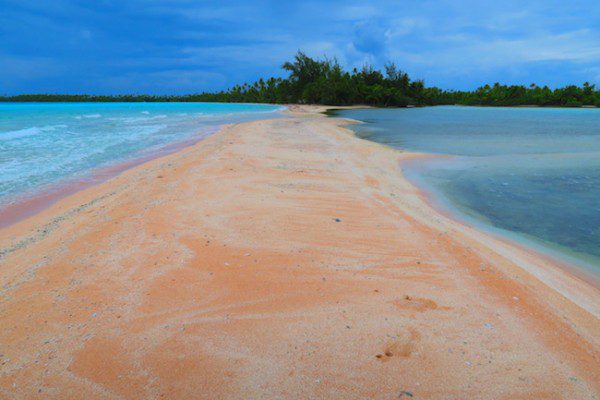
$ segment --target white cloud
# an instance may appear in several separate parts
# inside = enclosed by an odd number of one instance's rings
[[[421,62],[427,64],[433,64],[451,66],[459,66],[465,70],[471,70],[481,67],[488,67],[514,65],[547,61],[600,62],[600,43],[595,33],[590,30],[581,30],[558,34],[537,35],[528,37],[513,39],[501,39],[487,40],[471,35],[460,33],[438,38],[442,46],[422,52],[406,52],[401,45],[395,46],[391,42],[390,56],[394,58],[403,58],[410,57],[412,62]]]
[[[389,28],[386,33],[387,39],[392,40],[404,36],[414,32],[419,29],[429,28],[431,22],[427,19],[418,17],[405,17],[392,20],[389,25]]]
[[[141,73],[137,72],[133,72],[105,78],[104,82],[107,88],[115,93],[177,93],[181,92],[192,93],[202,92],[207,86],[216,85],[224,86],[227,82],[225,75],[219,73],[196,70],[184,70],[173,69],[167,70]]]
[[[505,52],[513,52],[521,59],[527,61],[559,61],[563,60],[574,61],[600,61],[600,37],[598,32],[593,32],[587,29],[553,35],[539,36],[520,40],[510,41],[500,41],[496,45],[500,50],[505,49]]]
[[[370,5],[355,5],[351,6],[342,7],[338,12],[336,17],[340,20],[348,20],[352,21],[366,19],[375,17],[381,15],[381,9],[377,7]]]

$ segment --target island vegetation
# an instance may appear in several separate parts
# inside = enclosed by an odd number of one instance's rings
[[[362,68],[345,71],[335,58],[314,59],[299,51],[293,61],[284,63],[282,68],[289,73],[287,78],[273,77],[259,80],[251,84],[245,83],[224,91],[176,96],[146,95],[118,95],[112,96],[90,95],[30,94],[11,96],[0,96],[0,101],[12,102],[222,102],[277,103],[281,104],[296,103],[334,105],[366,105],[386,107],[397,107],[456,104],[461,105],[500,106],[562,106],[567,107],[590,106],[600,106],[600,93],[593,84],[586,82],[581,87],[574,85],[552,89],[547,86],[529,85],[502,85],[498,83],[483,86],[473,91],[442,90],[436,87],[426,87],[422,80],[413,80],[393,63],[386,65],[383,72],[366,65]]]

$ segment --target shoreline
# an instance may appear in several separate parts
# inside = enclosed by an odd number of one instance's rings
[[[534,253],[538,258],[543,259],[553,265],[557,265],[566,272],[600,290],[600,278],[589,269],[595,266],[581,257],[570,254],[567,248],[561,250],[559,246],[553,247],[551,243],[546,243],[542,240],[534,237],[528,238],[522,234],[494,226],[492,223],[487,223],[460,210],[448,199],[441,193],[437,193],[432,189],[405,176],[414,186],[420,190],[427,204],[441,214],[459,224],[464,225],[472,229],[491,236],[498,240],[519,248],[526,252]],[[398,163],[401,169],[403,164],[420,163],[425,162],[429,159],[440,159],[452,157],[452,155],[440,153],[422,153],[412,150],[392,147],[382,143],[357,136],[354,131],[350,130],[353,135],[359,139],[373,143],[377,143],[388,148],[406,154],[417,155],[419,156]],[[365,124],[366,121],[338,116],[335,110],[342,110],[344,107],[328,108],[324,114],[331,118],[340,118],[351,121],[351,124]],[[367,106],[359,106],[351,108],[370,108]],[[498,106],[488,106],[492,107],[502,107]]]
[[[534,237],[530,239],[519,233],[500,228],[478,219],[474,216],[470,216],[453,205],[449,199],[444,198],[442,194],[415,182],[411,179],[406,178],[421,191],[429,206],[448,218],[458,223],[491,236],[498,240],[506,243],[511,246],[520,248],[524,251],[534,253],[538,258],[547,260],[550,264],[557,265],[567,273],[571,274],[600,290],[600,278],[588,270],[592,265],[583,260],[558,249],[553,248],[550,244],[544,244],[541,240],[537,242]],[[449,156],[442,154],[424,153],[422,158],[404,161],[403,164],[425,162],[429,159],[445,158]]]
[[[462,398],[541,397],[585,398],[600,393],[597,364],[600,353],[600,301],[598,289],[528,251],[445,216],[428,203],[426,193],[407,179],[396,165],[419,155],[396,150],[357,137],[341,124],[349,121],[317,115],[327,107],[290,106],[289,118],[260,120],[225,127],[197,143],[143,163],[60,200],[39,213],[0,230],[0,256],[5,268],[0,269],[0,322],[8,328],[0,334],[3,371],[0,375],[0,392],[26,396],[53,388],[55,397],[70,395],[110,398],[166,395],[170,397],[282,397],[293,393],[303,397],[388,398],[403,390],[425,398],[442,398],[450,392]],[[53,356],[44,366],[34,361],[40,354]]]
[[[230,124],[222,124],[206,130],[184,140],[167,144],[147,154],[120,161],[112,165],[96,168],[88,172],[84,178],[70,180],[49,185],[36,193],[29,196],[24,196],[5,206],[0,206],[0,229],[6,228],[23,220],[34,216],[64,198],[86,189],[107,181],[130,169],[140,166],[150,161],[158,159],[180,151],[196,144],[210,135],[217,133]],[[533,243],[523,243],[507,234],[496,232],[493,226],[486,227],[483,223],[479,225],[449,208],[436,195],[417,183],[410,181],[420,191],[423,197],[429,205],[442,215],[454,221],[477,231],[481,231],[493,237],[510,245],[521,248],[524,252],[533,252],[536,256],[558,266],[567,273],[571,274],[600,290],[600,279],[589,272],[584,270],[583,266],[573,265],[564,254],[565,259],[561,258],[562,253],[550,254],[550,250],[541,245],[537,246]],[[448,157],[444,154],[420,153],[404,149],[396,149],[386,146],[393,150],[416,157],[402,161],[399,165],[415,162],[420,162],[428,158]],[[328,113],[337,109],[372,108],[365,105],[329,108],[329,106],[312,105],[308,107],[319,109],[320,113],[330,118],[340,118]],[[302,110],[303,106],[291,104],[277,112],[293,115],[296,110]],[[352,124],[356,123],[361,124],[366,122],[358,120],[345,118]],[[360,138],[351,132],[358,139],[376,142]]]
[[[489,236],[491,240],[502,243],[509,248],[518,249],[526,258],[531,257],[542,262],[543,266],[539,271],[534,271],[534,275],[549,286],[572,300],[576,297],[575,292],[566,293],[560,289],[560,280],[562,274],[580,281],[600,291],[600,279],[584,269],[584,266],[575,264],[575,259],[571,262],[567,259],[567,255],[549,253],[553,249],[543,247],[532,242],[524,242],[519,240],[520,238],[510,236],[510,230],[502,234],[501,229],[493,226],[485,226],[481,223],[471,222],[468,218],[449,208],[444,203],[436,194],[415,183],[410,181],[416,187],[427,204],[438,213],[478,235]],[[544,268],[558,271],[558,279],[550,280],[544,278]],[[598,310],[589,309],[599,318]],[[400,163],[409,163],[418,160],[410,159]],[[424,158],[431,156],[424,154]]]
[[[402,168],[403,164],[423,162],[429,159],[451,157],[450,155],[429,153],[421,153],[404,149],[399,149],[367,139],[360,138],[350,129],[346,128],[351,135],[358,139],[377,144],[403,155],[405,158],[399,161],[398,166],[402,175],[415,189],[426,204],[438,214],[450,220],[455,224],[468,230],[475,236],[489,237],[493,241],[506,245],[508,249],[517,249],[521,254],[517,257],[532,258],[545,264],[543,268],[536,268],[528,271],[533,273],[536,277],[558,292],[575,301],[577,294],[575,290],[565,290],[560,281],[562,274],[580,281],[585,285],[589,285],[595,290],[600,291],[600,279],[589,271],[585,270],[583,265],[574,265],[575,260],[568,260],[568,255],[555,251],[558,254],[550,254],[551,248],[546,248],[541,245],[521,241],[515,237],[511,237],[507,234],[500,233],[501,229],[491,225],[486,227],[483,223],[477,224],[444,203],[438,194],[432,192],[423,186],[406,177]],[[330,118],[336,118],[348,121],[352,124],[364,124],[364,121],[348,118],[331,116],[326,114]],[[587,309],[597,317],[600,317],[600,308]],[[554,278],[545,276],[544,272],[551,272],[552,275],[557,274]],[[544,267],[550,270],[544,271]]]
[[[49,184],[40,189],[34,190],[30,193],[17,196],[15,200],[0,206],[0,229],[6,228],[23,220],[34,216],[64,198],[75,194],[80,191],[99,184],[117,176],[123,172],[152,160],[172,154],[197,143],[206,137],[217,132],[221,129],[222,125],[198,134],[191,138],[181,141],[168,144],[147,154],[118,161],[108,166],[98,167],[86,172],[82,178],[70,179]]]
[[[82,173],[83,177],[75,178],[67,178],[44,185],[40,188],[36,188],[16,195],[5,204],[0,203],[0,229],[6,228],[30,217],[34,216],[59,201],[87,188],[97,185],[117,176],[123,172],[158,158],[172,154],[197,143],[207,137],[219,131],[225,126],[240,122],[230,122],[207,127],[202,131],[198,131],[191,136],[184,139],[162,145],[158,148],[152,149],[143,149],[122,160],[114,160],[108,165],[95,167]],[[26,103],[45,103],[86,104],[103,103],[110,104],[116,102],[21,102]],[[285,113],[286,105],[268,104],[274,106],[280,106],[280,108],[265,113]],[[242,103],[254,105],[268,105],[264,103]],[[263,119],[268,119],[272,116],[268,116]]]

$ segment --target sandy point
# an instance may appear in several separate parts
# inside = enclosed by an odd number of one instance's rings
[[[398,162],[416,156],[356,138],[342,125],[348,121],[321,116],[322,107],[291,106],[288,117],[232,125],[192,146],[135,167],[107,181],[64,198],[40,213],[0,231],[0,398],[173,399],[338,399],[592,399],[600,397],[600,298],[598,289],[554,265],[551,261],[454,221],[431,208],[422,194],[404,178]]]

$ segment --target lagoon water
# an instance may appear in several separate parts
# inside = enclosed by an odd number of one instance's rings
[[[197,103],[0,103],[0,205],[6,205],[50,185],[75,179],[82,179],[93,170],[159,152],[166,146],[197,139],[215,130],[220,124],[245,121],[265,117],[282,108],[277,106],[249,104]]]
[[[341,116],[360,120],[367,123],[351,126],[358,136],[398,148],[422,152],[449,155],[407,165],[406,170],[408,177],[434,194],[443,207],[447,207],[470,221],[515,238],[539,245],[552,252],[557,252],[583,266],[595,275],[600,275],[600,109],[532,108],[505,108],[441,106],[412,109],[366,109],[346,110],[335,112]]]

